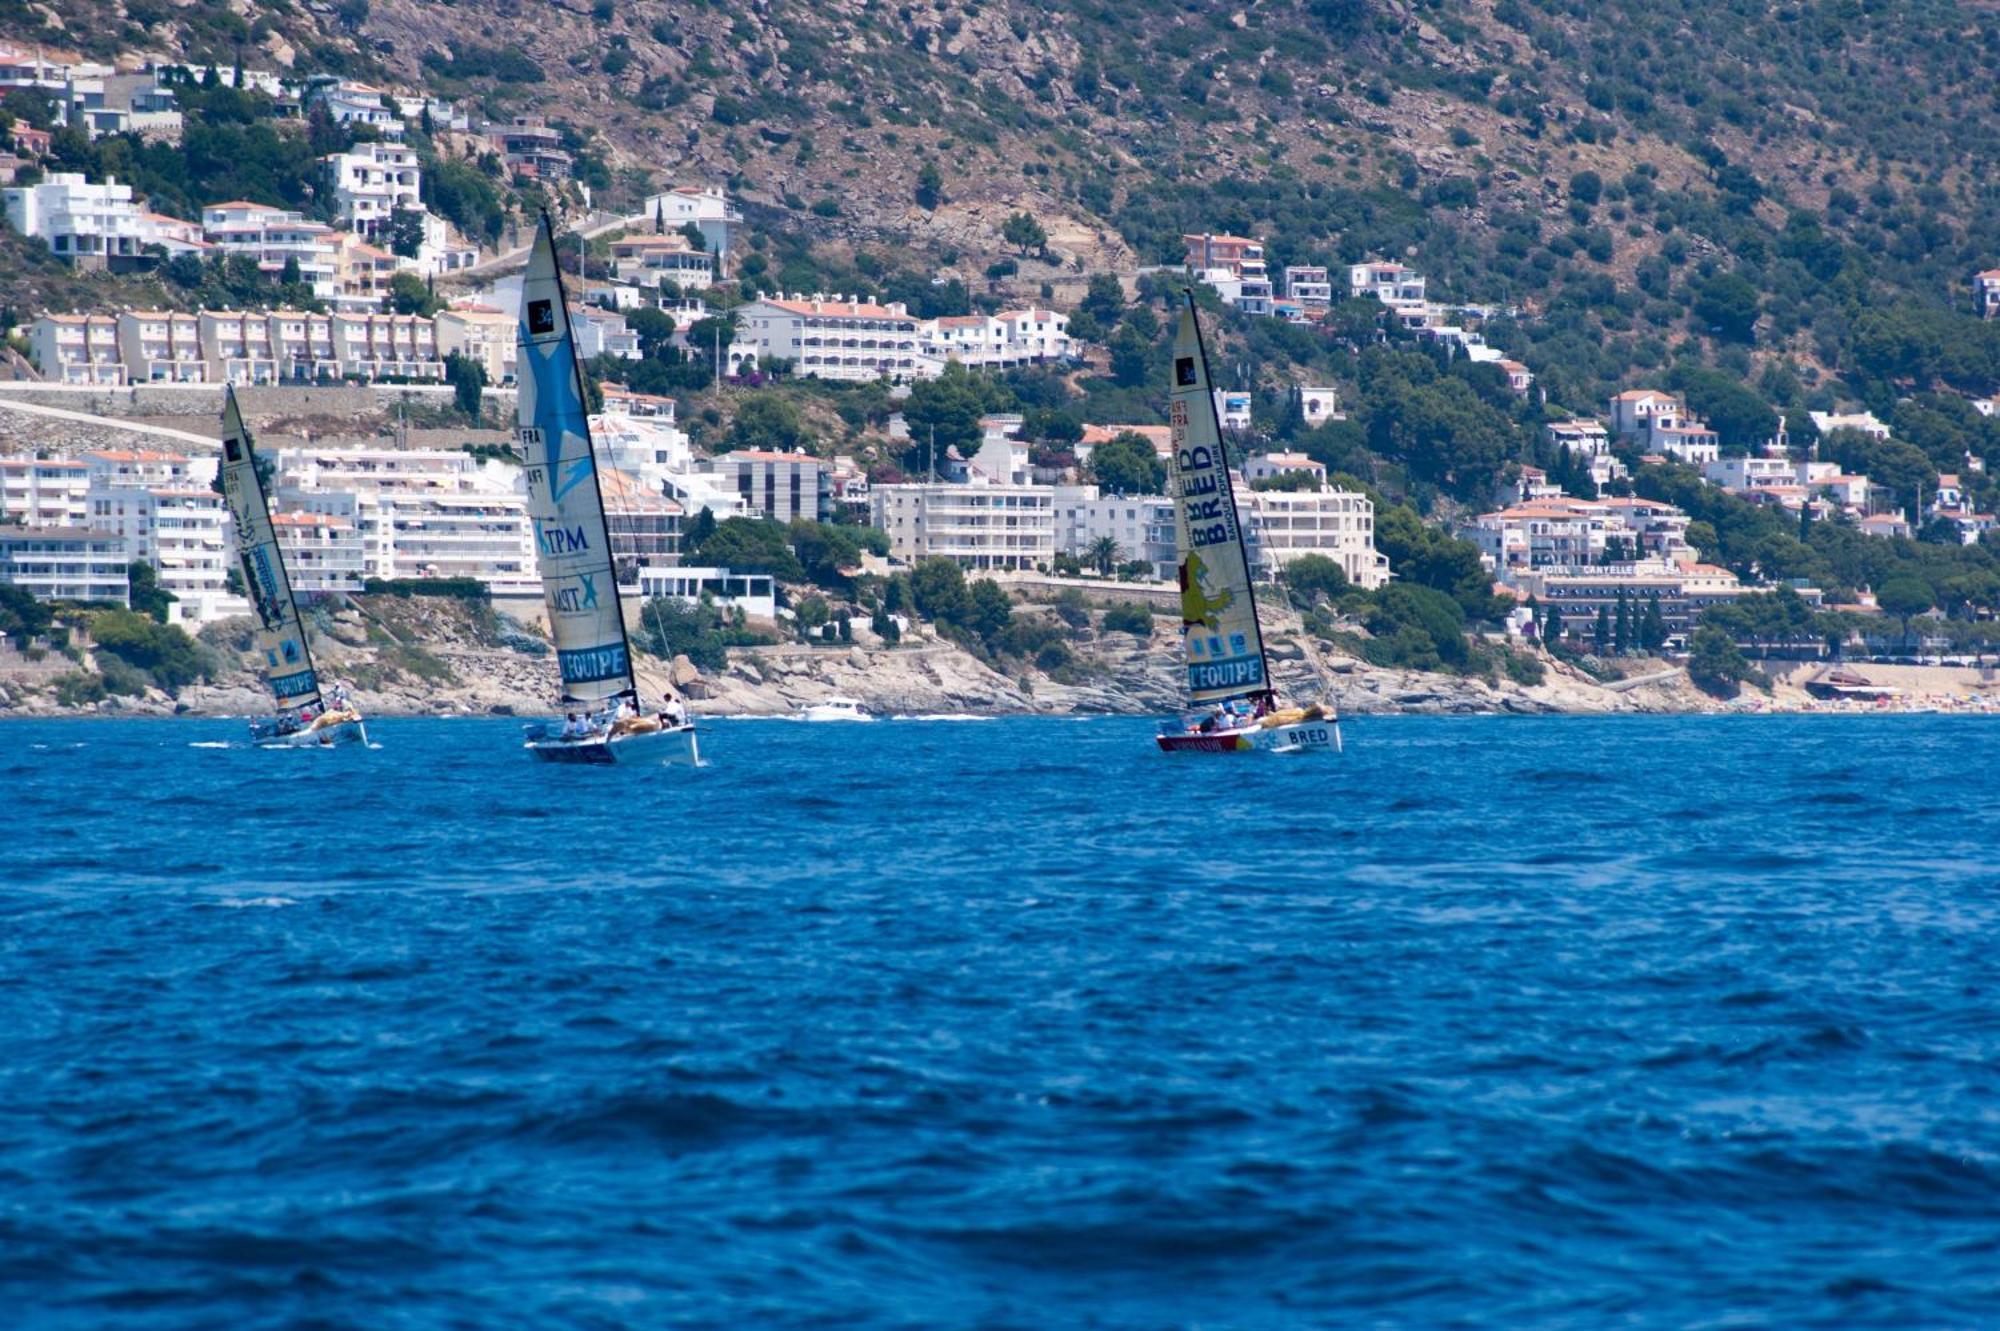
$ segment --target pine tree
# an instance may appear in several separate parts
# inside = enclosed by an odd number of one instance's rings
[[[1614,648],[1618,654],[1624,655],[1631,646],[1633,626],[1631,609],[1625,588],[1621,587],[1618,591],[1617,609],[1613,636]]]
[[[1609,611],[1607,606],[1600,603],[1593,629],[1593,639],[1594,649],[1599,653],[1604,652],[1611,633],[1611,628]]]
[[[1559,610],[1552,602],[1547,608],[1544,626],[1544,640],[1552,646],[1560,640],[1563,632],[1563,621]]]
[[[1664,645],[1668,635],[1657,592],[1651,595],[1640,629],[1640,643],[1647,651],[1657,651]]]

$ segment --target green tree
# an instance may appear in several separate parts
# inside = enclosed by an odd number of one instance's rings
[[[1600,604],[1598,608],[1592,631],[1593,647],[1596,652],[1603,653],[1610,641],[1612,632],[1610,612],[1608,606]]]
[[[1695,287],[1692,309],[1699,321],[1725,339],[1745,343],[1752,340],[1760,309],[1760,294],[1756,286],[1740,274],[1731,271],[1717,273]]]
[[[1280,578],[1294,603],[1304,610],[1324,599],[1330,601],[1336,600],[1349,589],[1350,584],[1340,564],[1333,559],[1322,555],[1308,554],[1300,556],[1286,564],[1280,572]]]
[[[956,447],[962,456],[971,456],[983,442],[982,416],[998,408],[1004,391],[970,373],[961,362],[951,361],[939,377],[914,384],[902,410],[911,435],[903,456],[904,471],[916,474],[927,472],[932,463],[931,444],[935,436],[935,461],[941,465],[948,450]]]
[[[1901,575],[1887,580],[1876,590],[1876,601],[1882,612],[1896,616],[1901,621],[1903,641],[1907,642],[1910,636],[1912,620],[1932,608],[1936,602],[1935,592],[1927,583],[1915,576]]]
[[[1012,621],[1011,604],[1005,592],[993,580],[982,578],[969,584],[964,625],[991,648]]]
[[[480,420],[483,401],[483,390],[487,382],[484,366],[474,359],[453,351],[445,357],[446,380],[453,386],[455,405],[468,419],[476,423]]]
[[[1618,590],[1616,615],[1613,630],[1613,644],[1615,652],[1621,656],[1627,653],[1634,640],[1634,626],[1631,606],[1625,588],[1621,586]]]
[[[149,616],[157,623],[164,624],[168,621],[170,605],[178,601],[179,597],[159,584],[155,568],[145,560],[136,560],[128,564],[128,601],[133,611]]]
[[[1089,466],[1091,474],[1104,493],[1120,495],[1156,495],[1164,492],[1166,469],[1149,440],[1136,432],[1123,432],[1092,450]]]
[[[1086,561],[1095,567],[1102,576],[1109,577],[1120,561],[1123,551],[1114,537],[1107,535],[1096,539],[1091,542],[1084,555]]]
[[[699,543],[699,554],[705,564],[741,571],[766,573],[782,581],[800,582],[805,580],[805,572],[790,546],[788,530],[784,525],[768,519],[733,517],[722,522]]]
[[[415,259],[422,248],[424,212],[420,209],[397,208],[392,211],[386,233],[392,252],[401,257]]]
[[[726,440],[728,449],[764,450],[791,453],[809,451],[815,442],[797,407],[789,400],[773,392],[762,392],[751,397],[739,407]]]
[[[911,601],[919,614],[935,622],[951,624],[964,622],[970,610],[970,600],[962,568],[953,560],[939,556],[930,556],[918,561],[907,576]]]
[[[699,555],[704,544],[716,532],[718,524],[711,509],[705,505],[687,524],[682,534],[681,551],[684,561]]]
[[[1119,603],[1108,608],[1103,614],[1102,625],[1105,632],[1126,632],[1143,639],[1149,638],[1154,628],[1154,614],[1147,605],[1136,603]]]
[[[916,203],[927,211],[934,211],[943,200],[943,178],[935,161],[926,161],[918,171],[914,195]]]
[[[1638,641],[1643,650],[1656,652],[1664,646],[1668,633],[1657,591],[1650,596],[1648,605],[1639,627]]]
[[[1750,677],[1750,669],[1730,634],[1719,628],[1704,624],[1696,629],[1690,641],[1690,649],[1687,670],[1692,681],[1705,691],[1720,696],[1732,696],[1740,682]]]
[[[398,272],[391,278],[388,291],[391,308],[397,314],[412,314],[427,318],[434,316],[444,305],[421,277],[409,272]]]
[[[1039,253],[1045,250],[1047,241],[1046,231],[1040,222],[1028,212],[1018,212],[1008,217],[1002,226],[1002,238],[1021,253]]]

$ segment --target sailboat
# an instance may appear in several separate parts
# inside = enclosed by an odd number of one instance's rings
[[[595,454],[588,425],[582,378],[549,219],[544,215],[532,247],[522,287],[518,340],[518,435],[548,619],[559,668],[564,723],[530,725],[524,747],[538,760],[577,763],[699,761],[693,726],[675,701],[650,716],[641,709],[631,646],[620,602]]]
[[[1283,707],[1278,702],[1258,619],[1247,547],[1227,463],[1192,291],[1187,290],[1173,349],[1173,379],[1170,393],[1171,489],[1174,498],[1183,647],[1191,712],[1161,726],[1156,742],[1166,752],[1306,751],[1340,748],[1338,719],[1329,706]]]
[[[341,686],[335,685],[330,703],[323,692],[277,539],[254,449],[232,389],[225,389],[220,468],[221,485],[232,516],[244,587],[260,622],[255,639],[277,707],[273,719],[252,722],[252,741],[265,748],[309,748],[368,742],[363,721]]]

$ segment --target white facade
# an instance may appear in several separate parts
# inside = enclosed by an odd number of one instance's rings
[[[1052,310],[1033,308],[990,315],[948,316],[922,322],[923,350],[939,361],[954,360],[973,368],[1007,368],[1069,359],[1075,346],[1068,332],[1068,317]]]
[[[864,382],[882,378],[898,381],[937,377],[943,363],[924,348],[920,322],[901,304],[883,306],[865,302],[817,297],[763,297],[738,309],[737,342],[731,346],[729,374],[744,373],[774,358],[790,361],[801,376]]]
[[[307,105],[308,112],[315,106],[324,106],[330,118],[337,124],[363,126],[379,133],[386,139],[401,140],[406,124],[386,99],[383,90],[368,85],[344,80],[315,87],[308,95]]]
[[[262,273],[280,279],[289,263],[296,266],[300,281],[310,284],[315,299],[330,300],[337,294],[338,258],[333,229],[293,211],[240,200],[204,207],[202,225],[205,238],[219,252],[253,257]]]
[[[352,519],[327,514],[303,512],[282,512],[271,515],[275,533],[294,590],[299,593],[360,592],[365,575],[365,552],[362,538]]]
[[[831,509],[828,478],[821,460],[810,455],[754,450],[724,452],[699,463],[700,470],[715,476],[738,496],[743,512],[787,523],[797,518],[821,521]]]
[[[1332,302],[1332,286],[1328,270],[1325,266],[1289,265],[1283,269],[1284,290],[1287,298],[1308,308],[1323,308]]]
[[[1609,402],[1612,429],[1622,437],[1630,438],[1647,450],[1701,467],[1721,456],[1718,435],[1690,412],[1680,398],[1654,390],[1629,390],[1613,396]]]
[[[571,315],[577,355],[586,361],[602,355],[631,360],[640,359],[641,352],[638,334],[630,329],[623,315],[593,307],[572,307]]]
[[[1095,542],[1107,538],[1117,543],[1119,562],[1143,561],[1151,566],[1153,577],[1164,580],[1176,577],[1175,519],[1173,501],[1165,496],[1102,496],[1096,486],[1054,486],[1055,550],[1086,560]]]
[[[1422,307],[1427,303],[1425,278],[1414,270],[1396,262],[1364,262],[1349,267],[1349,297],[1356,298],[1372,297],[1392,308]]]
[[[22,588],[40,600],[109,601],[121,606],[129,604],[128,558],[125,539],[117,533],[71,527],[55,528],[0,525],[0,581]]]
[[[0,457],[0,525],[42,528],[84,528],[88,514],[87,495],[90,483],[89,467],[80,461],[23,457]]]
[[[423,380],[442,380],[444,369],[437,345],[433,320],[413,314],[338,313],[331,316],[331,330],[335,355],[342,375],[373,380],[394,378]]]
[[[211,489],[180,486],[130,487],[94,484],[89,495],[91,527],[116,532],[124,539],[128,559],[148,562],[155,568],[160,586],[179,599],[169,607],[169,622],[196,625],[248,611],[247,601],[225,589],[234,557],[230,518],[221,496]]]
[[[1339,397],[1337,388],[1332,386],[1298,386],[1293,391],[1304,422],[1309,427],[1332,421],[1346,419],[1339,409]]]
[[[705,597],[724,612],[740,608],[749,619],[774,620],[776,615],[775,580],[767,574],[736,573],[727,568],[648,565],[639,570],[639,587],[644,598],[671,597],[693,605]]]
[[[716,256],[705,249],[695,249],[677,227],[662,234],[628,235],[612,242],[610,250],[614,273],[619,280],[657,289],[661,278],[670,280],[684,290],[704,290],[713,285],[716,278]]]
[[[329,154],[321,158],[331,182],[337,221],[360,233],[380,235],[396,210],[421,210],[421,169],[415,151],[393,144],[369,141],[343,153]]]
[[[1325,557],[1339,565],[1350,583],[1370,591],[1389,582],[1388,558],[1375,549],[1373,504],[1364,494],[1329,488],[1307,491],[1260,491],[1246,488],[1242,495],[1251,561],[1264,577],[1277,577],[1288,564],[1309,554]]]
[[[643,205],[643,217],[647,223],[657,222],[666,230],[677,230],[691,222],[702,232],[707,252],[714,255],[718,266],[714,276],[726,276],[730,268],[730,259],[737,230],[742,226],[743,218],[720,187],[677,186],[663,193],[649,197]]]
[[[518,317],[488,306],[473,305],[440,311],[435,317],[435,339],[440,356],[461,355],[478,363],[484,368],[488,385],[500,385],[514,383],[516,372]]]
[[[1216,389],[1213,394],[1215,408],[1220,427],[1224,430],[1247,431],[1252,427],[1252,394],[1247,391]]]
[[[1809,415],[1821,438],[1836,431],[1856,431],[1878,440],[1887,440],[1891,434],[1891,427],[1877,418],[1871,411],[1852,413],[1833,413],[1810,411]]]
[[[56,256],[94,267],[142,259],[148,234],[131,188],[109,177],[101,184],[90,184],[81,173],[55,173],[40,183],[3,190],[7,224],[19,234],[42,240]]]
[[[124,385],[127,373],[119,354],[116,319],[107,315],[46,314],[34,321],[28,329],[31,356],[44,378],[63,384],[102,385]]]
[[[199,340],[200,320],[195,314],[169,311],[125,311],[116,316],[119,357],[130,383],[165,382],[198,383],[207,381],[210,369]]]
[[[1029,570],[1050,564],[1055,552],[1054,490],[1049,487],[971,483],[877,485],[869,495],[872,524],[888,534],[892,557],[911,562],[931,556],[950,557],[969,570]]]

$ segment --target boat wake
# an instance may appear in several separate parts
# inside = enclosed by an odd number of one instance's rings
[[[888,719],[896,721],[921,722],[988,722],[998,720],[996,716],[954,713],[942,714],[896,714]]]
[[[226,898],[213,903],[216,907],[228,909],[263,908],[279,908],[298,904],[295,899],[281,896],[264,896],[253,898]]]
[[[190,741],[188,747],[196,749],[225,750],[237,747],[234,743],[227,741]]]

